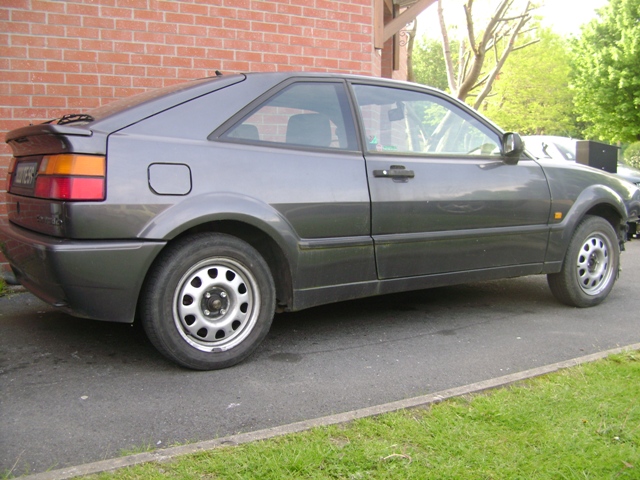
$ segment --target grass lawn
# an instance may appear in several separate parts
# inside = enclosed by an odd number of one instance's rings
[[[640,479],[640,352],[629,352],[527,381],[511,387],[446,401],[428,408],[407,410],[356,421],[343,425],[316,428],[305,432],[238,446],[226,447],[178,458],[166,463],[149,463],[88,477],[92,479],[326,479],[566,479]]]

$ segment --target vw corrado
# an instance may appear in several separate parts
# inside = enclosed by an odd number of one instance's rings
[[[321,304],[399,291],[534,274],[546,274],[551,291],[562,303],[583,308],[604,301],[616,281],[627,221],[636,219],[640,210],[640,194],[636,186],[585,166],[534,161],[524,150],[521,138],[516,133],[505,133],[470,108],[439,91],[411,84],[364,77],[324,74],[258,73],[215,76],[123,99],[94,110],[11,131],[6,138],[13,151],[7,182],[9,223],[0,230],[3,250],[18,280],[40,298],[72,314],[92,319],[126,322],[139,318],[150,340],[163,355],[183,366],[202,370],[228,367],[246,358],[267,335],[275,311],[293,311]]]

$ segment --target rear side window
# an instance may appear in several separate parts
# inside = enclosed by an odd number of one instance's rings
[[[245,143],[261,143],[296,147],[353,150],[358,149],[355,130],[344,85],[340,83],[320,82],[297,82],[283,89],[259,106],[219,137],[222,140]]]

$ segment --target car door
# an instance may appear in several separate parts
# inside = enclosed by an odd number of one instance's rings
[[[372,207],[372,227],[379,279],[384,279],[500,268],[509,266],[542,264],[547,244],[550,207],[550,193],[542,168],[528,157],[509,164],[501,153],[501,134],[469,109],[436,92],[359,82],[352,84],[365,136],[365,153]]]

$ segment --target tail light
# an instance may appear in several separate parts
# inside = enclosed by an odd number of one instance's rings
[[[5,189],[8,193],[10,190],[11,182],[15,168],[16,162],[16,158],[12,157],[9,164],[7,176],[6,181],[6,187]]]
[[[104,156],[74,154],[44,155],[39,167],[35,182],[34,196],[41,198],[60,200],[105,200],[106,185],[106,160]]]

